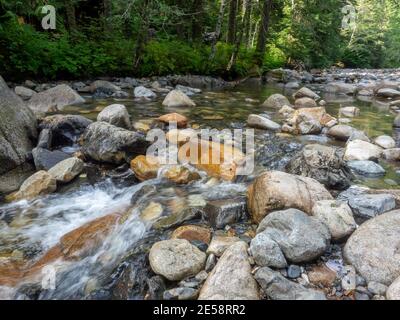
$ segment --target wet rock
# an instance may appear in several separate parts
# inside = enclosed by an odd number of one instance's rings
[[[152,185],[142,185],[132,196],[131,200],[131,204],[134,205],[138,204],[138,202],[140,202],[142,198],[145,198],[152,194],[156,192],[156,187]]]
[[[151,130],[151,128],[148,124],[141,121],[138,121],[133,124],[133,129],[141,132],[146,133]]]
[[[350,265],[347,265],[346,267],[345,265],[342,271],[343,275],[341,283],[343,290],[348,291],[354,291],[356,288],[356,271],[354,267]]]
[[[37,145],[38,148],[48,149],[51,149],[52,147],[52,132],[48,129],[44,129],[40,132]]]
[[[143,86],[137,86],[139,87],[135,87],[134,91],[134,95],[136,98],[140,98],[151,99],[156,98],[157,95],[151,90]]]
[[[283,116],[284,119],[288,119],[292,118],[295,112],[295,109],[289,106],[286,105],[279,109],[279,114]]]
[[[393,126],[396,128],[400,128],[400,112],[396,117],[394,121]]]
[[[42,148],[36,148],[32,150],[32,155],[34,160],[35,166],[37,170],[48,170],[50,169],[59,163],[71,157],[70,156],[70,155],[58,150],[52,151]]]
[[[46,117],[40,122],[39,127],[42,131],[49,130],[51,134],[51,139],[50,148],[57,148],[65,146],[71,146],[76,143],[78,139],[85,130],[92,122],[92,121],[82,116],[76,115],[54,115]]]
[[[286,260],[279,246],[268,234],[264,233],[258,233],[252,240],[250,244],[250,252],[255,261],[257,265],[262,267],[266,266],[274,268],[286,268],[287,264]]]
[[[324,126],[330,126],[330,123],[337,121],[333,117],[326,113],[325,107],[318,107],[316,108],[305,108],[297,109],[293,114],[291,118],[287,119],[285,123],[282,127],[282,131],[293,134],[319,134]]]
[[[108,106],[104,109],[98,114],[97,121],[103,121],[111,124],[112,125],[126,129],[131,129],[131,123],[129,114],[125,106],[120,104],[114,104]]]
[[[103,242],[105,238],[114,228],[120,218],[120,214],[111,214],[96,219],[89,222],[66,234],[61,238],[59,243],[64,259],[71,260],[80,259],[93,253]]]
[[[333,94],[340,94],[349,95],[353,95],[356,93],[357,89],[356,85],[339,82],[333,82],[328,84],[327,84],[324,89],[325,92]]]
[[[151,300],[160,300],[163,298],[163,294],[166,289],[165,283],[162,277],[157,275],[158,276],[154,276],[147,280],[148,292],[148,298]]]
[[[347,141],[353,133],[355,129],[353,127],[346,125],[339,124],[332,127],[328,130],[327,135],[337,140],[343,141]]]
[[[85,101],[78,93],[67,85],[63,84],[34,95],[32,97],[28,102],[28,107],[36,113],[41,114],[61,110],[65,107],[71,105],[75,105],[84,103]]]
[[[90,92],[94,94],[95,98],[104,98],[108,97],[117,92],[121,91],[121,88],[108,81],[102,80],[96,80],[91,84],[89,88]]]
[[[36,172],[34,165],[27,162],[11,170],[4,174],[0,175],[0,194],[8,194],[12,192],[17,191],[25,180],[29,178],[30,176]],[[1,195],[0,198],[1,200]]]
[[[153,222],[155,221],[162,216],[163,210],[163,208],[161,204],[154,202],[150,202],[148,206],[141,212],[140,217],[143,220],[149,222]]]
[[[385,295],[388,288],[387,286],[378,282],[372,281],[371,280],[368,284],[368,291],[372,293],[374,295],[379,295],[383,296]]]
[[[177,113],[171,113],[159,117],[158,120],[162,122],[167,124],[172,123],[176,123],[177,127],[180,128],[184,128],[186,127],[188,123],[188,119],[184,116]]]
[[[396,207],[395,199],[393,195],[387,194],[366,194],[360,195],[350,198],[348,202],[349,205],[352,209],[355,217],[361,221],[372,218],[385,212],[392,210]]]
[[[228,248],[233,244],[239,241],[240,241],[240,239],[236,237],[214,235],[209,246],[207,250],[207,254],[214,254],[215,256],[220,257],[225,251]]]
[[[190,87],[181,85],[177,84],[179,85],[176,85],[175,89],[180,91],[189,96],[196,94],[200,94],[202,91],[201,89],[195,88]]]
[[[378,164],[372,161],[350,161],[346,163],[348,164],[347,165],[351,170],[357,174],[365,176],[373,177],[377,177],[385,175],[386,171]]]
[[[189,241],[189,242],[195,240],[200,241],[206,244],[209,244],[211,240],[211,233],[210,229],[205,227],[194,225],[185,225],[187,226],[182,226],[178,228],[172,233],[171,238],[172,239],[185,239]]]
[[[347,106],[349,107],[343,107],[339,109],[339,113],[344,116],[347,117],[355,117],[359,115],[360,111],[360,109],[356,107],[352,106]]]
[[[387,98],[395,98],[400,97],[400,91],[394,89],[388,88],[382,88],[377,91],[377,96]]]
[[[165,98],[162,104],[163,106],[168,107],[174,108],[177,107],[193,107],[197,105],[187,96],[187,95],[182,92],[178,90],[172,90]]]
[[[353,214],[351,209],[345,202],[336,200],[323,200],[316,202],[312,210],[312,215],[318,219],[327,226],[332,237],[332,239],[337,241],[342,239],[352,234],[356,229],[357,225],[353,217]]]
[[[284,106],[289,106],[291,105],[288,99],[284,96],[280,94],[273,94],[267,99],[265,101],[262,106],[266,107],[279,109],[283,107]]]
[[[198,295],[198,290],[192,288],[184,287],[179,287],[177,288],[171,289],[164,292],[163,297],[164,300],[196,300]]]
[[[334,271],[328,268],[324,265],[320,265],[320,266],[313,267],[312,269],[307,275],[309,279],[310,283],[311,283],[318,286],[327,287],[332,287],[337,277],[337,273]]]
[[[157,222],[153,224],[153,228],[159,230],[159,229],[163,230],[178,226],[182,224],[187,221],[189,221],[196,218],[199,218],[201,214],[201,210],[197,208],[184,208],[180,210],[177,210],[169,215],[164,217],[161,217]]]
[[[306,87],[302,87],[301,89],[296,92],[293,96],[294,99],[298,99],[306,97],[311,99],[316,100],[320,99],[320,96],[313,91]]]
[[[370,142],[370,140],[366,134],[362,131],[358,130],[353,130],[353,131],[347,141],[361,140],[363,141]]]
[[[247,198],[249,211],[254,221],[259,222],[272,211],[288,208],[296,208],[308,213],[311,213],[312,208],[317,201],[322,200],[331,200],[332,197],[322,184],[315,180],[310,178],[293,175],[278,171],[269,171],[259,176],[248,189]]]
[[[329,188],[333,189],[342,190],[349,187],[352,176],[342,158],[343,156],[341,150],[336,148],[317,144],[311,144],[305,146],[301,152],[290,161],[287,167],[287,171],[290,173],[307,177],[312,178]]]
[[[325,296],[322,292],[315,290],[306,288],[299,284],[288,280],[279,273],[274,271],[267,267],[264,267],[257,270],[255,274],[255,278],[270,300],[326,300]]]
[[[146,153],[146,150],[149,145],[149,142],[145,140],[145,136],[141,133],[129,131],[122,128],[116,127],[105,122],[96,122],[89,125],[82,137],[82,150],[85,155],[96,161],[120,164],[128,158],[137,155]]]
[[[172,281],[178,281],[191,276],[195,275],[203,269],[206,259],[206,255],[188,242],[187,240],[179,239],[174,239],[172,240],[166,240],[155,243],[152,247],[149,254],[149,259],[152,270],[157,274],[161,275]]]
[[[15,196],[15,200],[27,199],[31,199],[35,198],[39,196],[46,195],[56,191],[57,186],[56,181],[50,174],[45,171],[38,171],[24,182]]]
[[[280,130],[281,126],[273,121],[265,117],[258,115],[252,114],[248,116],[247,123],[250,127],[257,128],[265,130],[271,130],[276,131]]]
[[[230,181],[234,180],[236,176],[240,171],[240,166],[245,162],[245,155],[238,149],[230,147],[226,150],[224,144],[198,139],[191,138],[189,142],[180,147],[178,154],[178,158],[181,163],[184,164],[190,163],[198,169],[207,172],[210,176],[220,178],[224,180]]]
[[[72,157],[72,158],[67,159],[60,162],[49,170],[48,173],[53,176],[53,177],[57,182],[66,183],[70,182],[82,172],[84,167],[84,162],[76,157]]]
[[[37,120],[33,113],[15,93],[10,90],[1,76],[0,77],[0,175],[1,175],[23,164],[27,161],[29,154],[32,150],[33,144],[37,136]]]
[[[290,265],[287,269],[287,274],[288,278],[292,279],[296,279],[300,277],[301,275],[301,268],[297,265]]]
[[[159,170],[161,166],[160,165],[157,158],[155,158],[143,155],[139,155],[131,161],[131,168],[134,172],[137,177],[140,181],[143,181],[156,178]]]
[[[400,300],[400,277],[399,277],[390,285],[386,293],[386,298],[389,300]]]
[[[375,281],[389,286],[396,278],[400,276],[400,256],[398,249],[400,238],[400,210],[395,210],[376,217],[362,224],[352,235],[347,242],[344,248],[344,257],[347,262],[355,267],[360,275],[365,278],[368,282]]]
[[[209,275],[200,292],[199,300],[258,300],[259,296],[257,284],[252,275],[247,250],[247,246],[244,242],[240,241],[234,244],[227,249],[219,260],[217,264]]]
[[[233,224],[238,222],[243,219],[246,215],[246,198],[236,198],[234,199],[229,199],[209,201],[204,209],[203,219],[209,223],[213,227],[219,229],[223,229],[227,225]]]
[[[386,135],[382,135],[382,136],[377,137],[374,141],[375,144],[383,148],[384,149],[391,149],[396,147],[396,143],[394,139],[391,137]]]
[[[318,107],[317,102],[316,104],[315,100],[307,97],[304,97],[296,100],[294,105],[295,109],[306,108],[311,108]]]
[[[317,219],[309,216],[303,212],[296,209],[290,209],[283,211],[276,211],[270,214],[261,221],[256,233],[263,233],[269,236],[272,240],[276,242],[284,254],[287,260],[296,263],[298,263],[310,261],[322,255],[328,247],[331,237],[328,228],[321,222]]]
[[[201,176],[196,172],[191,170],[186,167],[182,166],[172,166],[164,173],[164,177],[173,182],[177,184],[187,184],[194,181],[202,179],[201,178]]]
[[[368,142],[360,140],[355,140],[349,142],[346,147],[344,156],[344,160],[348,161],[357,160],[361,161],[366,160],[374,160],[379,159],[382,153],[382,149],[379,147]]]
[[[389,149],[383,150],[382,154],[383,158],[389,161],[396,161],[400,160],[400,148],[392,148],[394,149]]]
[[[36,92],[31,89],[23,87],[24,86],[16,86],[14,90],[16,95],[17,95],[23,99],[24,100],[29,100],[32,96],[36,94]]]
[[[212,270],[215,266],[217,262],[217,259],[215,255],[213,254],[209,254],[206,261],[205,271],[208,272],[212,271]]]

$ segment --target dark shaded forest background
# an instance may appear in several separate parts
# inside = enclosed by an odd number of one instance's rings
[[[168,0],[15,0],[0,0],[0,74],[10,80],[31,78],[52,79],[86,78],[100,76],[147,76],[173,74],[189,74],[216,75],[231,79],[248,75],[258,75],[268,70],[284,66],[298,69],[321,68],[333,66],[368,68],[400,68],[400,3],[396,0]],[[41,9],[45,4],[53,5],[57,11],[56,30],[42,30],[41,23],[43,16]],[[355,28],[342,29],[343,7],[350,4],[356,8]]]

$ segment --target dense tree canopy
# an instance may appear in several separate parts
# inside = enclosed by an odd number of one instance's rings
[[[73,78],[104,75],[160,75],[174,73],[191,73],[221,75],[227,77],[236,77],[254,73],[260,74],[266,70],[286,65],[299,68],[326,67],[336,64],[352,67],[400,67],[400,1],[394,0],[156,0],[0,0],[0,73],[12,78],[33,77],[51,78],[62,77]],[[41,10],[44,5],[53,5],[56,9],[56,30],[43,30],[41,24],[44,15]],[[341,9],[352,4],[355,10],[354,22],[347,28],[343,28],[342,21],[348,17]]]

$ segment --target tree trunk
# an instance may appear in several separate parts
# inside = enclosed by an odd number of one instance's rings
[[[137,35],[135,52],[134,57],[134,68],[136,71],[139,66],[142,56],[145,45],[147,41],[148,32],[149,24],[149,14],[148,10],[150,3],[151,0],[142,0],[139,9],[141,19],[140,24],[139,30]]]
[[[250,18],[250,12],[251,0],[244,0],[244,10],[240,26],[240,31],[238,35],[236,40],[236,44],[229,63],[227,67],[227,71],[229,72],[235,64],[238,56],[243,37],[244,31],[244,27],[246,23]]]
[[[193,7],[192,31],[192,38],[193,40],[197,40],[201,38],[203,31],[203,24],[204,4],[204,0],[194,0]]]
[[[107,32],[111,31],[112,25],[110,21],[110,20],[112,13],[112,4],[111,0],[103,0],[103,8],[104,26],[104,30]]]
[[[236,23],[238,8],[238,0],[230,0],[229,14],[228,27],[227,43],[232,45],[235,43],[236,37]]]
[[[249,11],[248,18],[245,23],[244,30],[244,42],[246,46],[246,50],[249,46],[249,40],[251,37],[251,18],[253,6],[253,2],[251,0],[249,6]]]
[[[69,31],[71,32],[76,30],[77,25],[76,24],[75,7],[73,3],[72,4],[70,0],[65,0],[64,2],[65,6],[67,22]]]
[[[222,27],[225,10],[226,4],[226,0],[221,0],[220,9],[218,18],[215,31],[214,39],[213,39],[211,47],[210,60],[213,60],[215,56],[216,52],[216,45],[218,40],[219,40],[221,33],[221,29]]]
[[[267,36],[269,28],[270,21],[270,17],[272,6],[272,0],[264,0],[263,8],[261,14],[261,20],[256,50],[256,61],[257,65],[261,66],[263,62],[263,58],[265,53]]]

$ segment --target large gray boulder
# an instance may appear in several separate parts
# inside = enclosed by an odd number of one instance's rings
[[[131,123],[129,114],[125,106],[120,104],[113,104],[108,106],[100,112],[97,118],[97,121],[102,121],[107,122],[118,127],[124,128],[127,129],[131,129]]]
[[[331,235],[324,223],[317,219],[309,216],[305,213],[296,209],[290,209],[283,211],[277,211],[270,214],[261,221],[256,233],[263,233],[268,236],[279,246],[287,260],[291,262],[298,263],[307,262],[317,258],[323,254],[328,247],[331,239]]]
[[[49,112],[63,110],[65,106],[72,105],[81,104],[86,101],[74,90],[67,85],[63,84],[34,95],[32,97],[28,102],[28,107],[32,109],[35,113],[39,114],[43,114]]]
[[[352,235],[347,242],[344,248],[344,257],[346,262],[354,266],[360,275],[368,281],[375,281],[389,286],[394,280],[400,276],[400,210],[397,210],[385,213],[370,220],[361,225]]]
[[[280,94],[274,94],[267,98],[263,104],[264,107],[267,107],[279,109],[286,105],[289,106],[291,105],[288,99],[284,96]]]
[[[302,151],[297,154],[290,162],[287,167],[288,172],[294,174],[312,178],[323,184],[328,188],[340,190],[346,189],[350,186],[350,182],[352,178],[352,175],[343,160],[343,152],[338,148],[315,144],[305,145]]]
[[[37,136],[37,121],[35,116],[33,113],[15,93],[9,89],[2,77],[0,75],[0,175],[1,175],[25,163],[28,155],[32,149]]]
[[[145,154],[148,146],[149,146],[149,142],[145,140],[145,136],[140,133],[131,131],[117,127],[105,122],[95,122],[88,126],[82,137],[82,149],[84,154],[96,161],[119,164],[136,155]]]
[[[48,149],[58,148],[66,146],[70,146],[76,143],[79,138],[85,130],[92,122],[92,121],[82,116],[78,115],[66,115],[58,114],[54,115],[48,116],[41,120],[39,127],[42,136],[43,131],[48,132],[50,136],[47,145]]]
[[[246,243],[239,241],[229,247],[224,253],[208,277],[200,292],[199,300],[259,300],[258,286],[252,275],[248,256]]]

